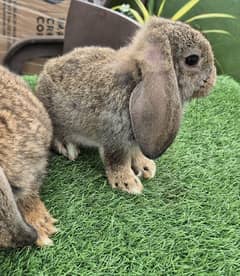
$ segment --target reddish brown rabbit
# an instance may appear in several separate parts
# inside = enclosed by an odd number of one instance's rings
[[[85,47],[76,49],[65,55],[47,62],[40,77],[37,89],[37,95],[44,104],[49,113],[53,123],[54,131],[54,145],[55,150],[73,160],[77,158],[79,151],[79,145],[94,146],[98,147],[105,166],[108,179],[112,187],[131,193],[141,193],[143,187],[138,176],[151,179],[155,174],[155,164],[151,159],[159,157],[173,141],[179,129],[184,103],[192,98],[206,96],[214,84],[216,73],[213,54],[209,43],[203,35],[186,24],[165,19],[153,17],[137,33],[129,45],[116,51],[110,48],[92,47]]]
[[[42,104],[31,92],[22,80],[2,67],[0,67],[0,247],[15,247],[33,244],[35,243],[40,246],[51,244],[52,242],[48,237],[56,231],[53,225],[54,220],[48,212],[39,197],[39,190],[45,173],[50,144],[52,136],[52,128],[50,120],[47,113]]]

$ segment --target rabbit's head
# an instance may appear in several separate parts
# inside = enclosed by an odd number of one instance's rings
[[[178,22],[172,24],[170,28],[168,37],[171,45],[171,49],[174,67],[177,79],[180,94],[183,101],[186,101],[192,98],[196,97],[200,97],[207,96],[211,89],[215,83],[216,77],[216,69],[214,63],[214,58],[212,50],[209,42],[200,32],[193,29],[188,25]]]
[[[129,106],[133,130],[136,139],[144,154],[151,158],[155,158],[161,155],[173,141],[179,128],[182,111],[182,106],[184,102],[193,98],[207,95],[215,82],[216,72],[212,50],[210,45],[206,38],[198,31],[183,23],[155,17],[153,17],[136,35],[133,40],[131,47],[131,53],[136,61],[142,76],[142,80],[136,87],[132,93]]]
[[[20,247],[28,245],[32,245],[37,239],[37,234],[35,230],[23,220],[13,196],[9,183],[1,167],[0,168],[0,248],[13,247]]]

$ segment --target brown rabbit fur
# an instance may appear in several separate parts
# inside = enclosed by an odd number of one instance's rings
[[[216,73],[212,51],[209,43],[201,33],[182,23],[155,17],[153,17],[143,28],[138,31],[129,45],[116,51],[110,48],[94,47],[85,47],[76,49],[66,55],[51,60],[47,62],[40,76],[36,93],[47,109],[53,122],[54,134],[53,148],[72,160],[76,159],[79,153],[79,145],[94,146],[99,148],[100,155],[104,163],[108,179],[112,187],[131,193],[141,193],[143,187],[138,177],[150,178],[155,175],[155,163],[151,160],[161,155],[173,141],[179,128],[184,102],[196,97],[206,96],[214,84]]]
[[[51,243],[49,236],[55,232],[54,221],[44,206],[39,197],[39,191],[46,168],[49,149],[52,137],[52,128],[50,119],[43,105],[31,92],[23,80],[8,71],[8,70],[0,66],[0,247],[15,247],[29,245],[35,243],[40,246],[46,245]]]

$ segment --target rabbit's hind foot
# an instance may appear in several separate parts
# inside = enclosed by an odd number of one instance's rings
[[[23,200],[19,202],[19,208],[21,212],[27,223],[31,225],[37,231],[38,237],[36,243],[36,245],[40,247],[53,245],[53,241],[49,238],[58,231],[54,224],[57,221],[50,215],[45,206],[38,196],[34,196]]]
[[[80,150],[78,146],[71,143],[68,143],[65,145],[57,139],[55,139],[53,143],[53,146],[54,150],[60,154],[61,154],[68,158],[69,160],[73,161],[77,159],[80,153]]]

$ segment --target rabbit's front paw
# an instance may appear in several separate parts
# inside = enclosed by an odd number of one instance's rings
[[[67,149],[67,155],[68,159],[72,161],[76,160],[80,153],[79,147],[78,146],[71,143],[68,143],[66,147]]]
[[[131,194],[139,194],[143,191],[143,186],[140,180],[136,176],[132,170],[124,167],[120,167],[117,169],[112,170],[107,169],[107,175],[109,182],[114,189],[119,189],[123,191],[127,192]]]
[[[53,146],[55,151],[63,155],[68,158],[68,159],[72,161],[76,160],[78,156],[80,153],[79,147],[78,146],[71,143],[66,144],[66,146],[61,142],[57,139],[55,139],[54,142]]]
[[[139,151],[140,152],[135,153],[132,159],[132,168],[135,173],[138,177],[142,177],[145,179],[150,179],[154,177],[156,173],[156,165],[154,161],[149,159],[146,157]]]
[[[49,237],[56,233],[57,231],[56,226],[55,228],[54,223],[56,223],[56,220],[51,216],[42,202],[39,198],[31,198],[28,202],[24,203],[19,206],[22,213],[27,223],[31,225],[37,232],[38,236],[38,238],[36,242],[36,245],[40,247],[52,245],[54,243],[53,242]]]

